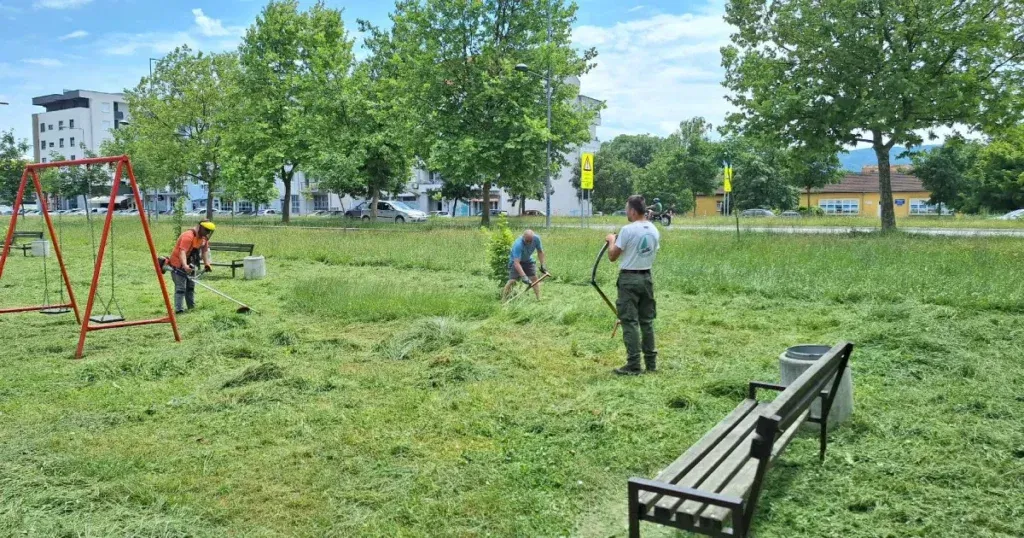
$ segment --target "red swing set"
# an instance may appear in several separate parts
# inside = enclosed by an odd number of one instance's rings
[[[77,321],[81,326],[75,358],[81,359],[88,333],[95,331],[164,323],[170,323],[176,342],[181,340],[173,309],[157,256],[145,211],[139,211],[139,215],[163,298],[167,315],[159,318],[131,321],[105,321],[109,316],[92,317],[107,242],[112,233],[111,226],[116,206],[116,198],[122,177],[126,175],[131,188],[136,207],[144,207],[129,157],[125,155],[116,157],[105,157],[32,164],[26,166],[19,187],[6,237],[0,257],[0,279],[9,255],[28,179],[31,177],[40,209],[50,235],[52,246],[59,264],[64,285],[69,300],[68,304],[54,305],[24,306],[0,309],[0,314],[28,312],[41,312],[63,308],[73,309]],[[83,165],[87,166],[116,165],[102,234],[96,259],[84,316],[80,315],[56,232],[49,212],[38,171],[42,169]]]

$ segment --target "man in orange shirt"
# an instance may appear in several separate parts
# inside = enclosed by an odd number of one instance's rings
[[[185,305],[190,310],[195,307],[194,293],[196,284],[190,278],[197,271],[200,261],[203,263],[204,269],[208,272],[212,270],[209,246],[209,240],[216,228],[214,223],[204,219],[195,228],[185,231],[178,239],[170,257],[166,259],[166,263],[172,267],[171,274],[175,289],[175,310],[179,315],[185,311]]]

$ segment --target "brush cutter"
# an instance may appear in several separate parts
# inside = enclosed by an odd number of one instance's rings
[[[219,296],[232,302],[240,306],[236,310],[237,314],[258,313],[247,305],[231,297],[224,293],[217,290],[210,286],[205,284],[195,277],[177,268],[171,267],[171,271],[190,280],[192,282]]]
[[[601,289],[596,280],[597,272],[600,261],[604,256],[608,249],[609,243],[606,242],[597,257],[593,266],[591,279],[590,283],[596,290],[604,301],[612,311],[616,318],[616,320],[611,337],[614,338],[621,323],[621,322],[618,318],[617,308],[615,306]]]

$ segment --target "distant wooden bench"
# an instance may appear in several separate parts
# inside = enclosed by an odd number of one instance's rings
[[[209,247],[211,251],[240,252],[246,253],[247,256],[252,256],[255,245],[253,244],[227,243],[217,242],[210,242]],[[232,271],[232,279],[236,274],[236,269],[244,267],[243,260],[233,260],[229,262],[216,262],[212,263],[213,266],[226,267],[230,267]]]
[[[44,235],[43,232],[31,232],[15,231],[11,241],[11,249],[19,249],[23,251],[23,256],[27,257],[28,253],[31,249],[31,242],[38,240],[43,240]],[[20,239],[29,239],[32,240],[26,243],[19,244],[16,242]]]
[[[820,458],[823,462],[827,444],[827,427],[828,413],[853,349],[853,344],[844,341],[834,347],[787,387],[769,383],[751,382],[748,388],[748,397],[722,421],[653,480],[633,478],[628,481],[629,509],[629,537],[640,538],[640,521],[647,521],[713,537],[747,537],[766,474],[774,460],[780,456],[803,423],[809,421],[820,424]],[[757,388],[780,392],[772,402],[762,402],[757,400]],[[811,405],[819,398],[823,401],[821,418],[809,418]]]

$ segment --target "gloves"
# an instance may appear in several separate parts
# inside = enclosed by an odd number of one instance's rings
[[[204,267],[204,271],[207,272],[212,272],[213,270],[211,266],[209,265],[205,265]]]
[[[548,274],[548,272],[546,266],[542,264],[540,267],[540,270],[542,274]]]
[[[527,276],[522,276],[520,280],[522,283],[528,286],[532,286],[532,283],[531,279]]]

